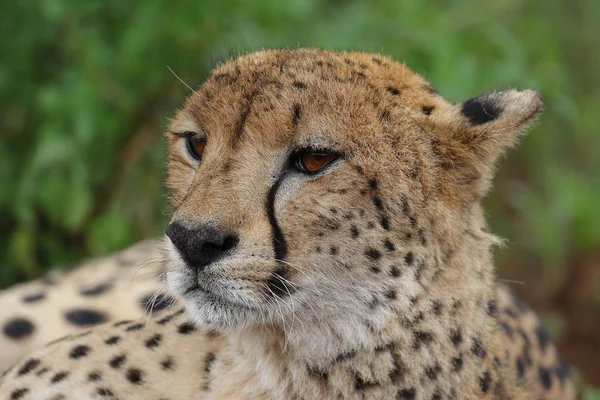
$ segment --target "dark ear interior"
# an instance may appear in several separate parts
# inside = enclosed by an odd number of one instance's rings
[[[503,153],[505,149],[513,146],[519,137],[529,129],[543,107],[541,96],[538,92],[531,90],[519,91],[511,90],[487,93],[470,99],[460,105],[460,111],[465,123],[460,131],[456,133],[456,139],[468,147],[482,163],[493,164],[499,155]]]
[[[487,190],[495,162],[506,149],[514,146],[520,136],[532,126],[543,108],[541,96],[538,92],[531,90],[505,90],[480,95],[455,106],[453,114],[456,119],[450,117],[453,121],[437,132],[434,142],[434,151],[438,157],[440,164],[469,198],[483,196]]]

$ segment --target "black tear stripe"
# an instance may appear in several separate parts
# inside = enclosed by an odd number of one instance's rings
[[[266,211],[272,231],[272,240],[275,257],[278,267],[271,275],[267,283],[267,287],[270,295],[281,297],[290,293],[292,289],[285,284],[285,276],[287,273],[287,268],[283,262],[287,255],[288,249],[286,240],[275,216],[275,199],[277,191],[280,186],[284,176],[282,174],[270,189],[267,196],[266,203]]]

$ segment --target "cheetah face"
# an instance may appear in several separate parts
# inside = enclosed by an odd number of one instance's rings
[[[466,179],[439,166],[453,148],[439,134],[448,135],[449,126],[468,129],[473,123],[461,109],[442,100],[421,77],[387,58],[361,53],[330,53],[314,50],[256,52],[220,66],[175,116],[166,135],[169,145],[167,185],[173,214],[164,239],[169,259],[167,277],[171,290],[182,298],[191,316],[200,324],[216,327],[240,327],[258,324],[283,327],[356,316],[373,328],[381,327],[389,313],[408,307],[424,286],[419,279],[425,260],[440,257],[439,239],[428,235],[432,224],[451,224],[463,201],[472,201],[478,194],[461,186]],[[464,157],[452,159],[459,171],[483,170],[478,166],[468,167]],[[453,182],[446,191],[437,190],[441,182]],[[436,121],[435,117],[453,119],[451,124]]]

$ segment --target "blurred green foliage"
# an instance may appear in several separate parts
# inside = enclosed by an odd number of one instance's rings
[[[510,240],[510,247],[499,255],[499,265],[533,269],[554,288],[565,279],[570,264],[600,251],[600,136],[598,129],[600,102],[600,2],[595,0],[506,0],[488,3],[475,0],[429,1],[367,0],[276,0],[168,1],[96,0],[78,2],[63,0],[14,0],[0,3],[0,158],[0,287],[38,276],[50,266],[70,263],[86,255],[96,255],[119,249],[140,238],[160,234],[166,220],[165,198],[162,192],[163,156],[160,134],[168,116],[180,104],[186,89],[167,67],[192,86],[200,83],[201,71],[222,54],[264,47],[312,46],[382,52],[405,62],[432,82],[446,98],[457,102],[491,89],[508,87],[535,88],[545,95],[546,112],[539,127],[524,140],[519,152],[511,153],[501,167],[495,189],[487,205],[493,229]]]

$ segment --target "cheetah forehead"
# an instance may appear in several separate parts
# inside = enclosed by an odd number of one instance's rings
[[[291,117],[285,120],[295,125],[304,115],[305,107],[320,110],[323,104],[342,110],[352,110],[352,114],[363,119],[368,115],[375,115],[377,123],[388,121],[393,110],[406,112],[415,111],[419,115],[430,113],[432,109],[449,108],[450,106],[426,80],[403,64],[383,55],[358,52],[334,52],[315,49],[297,49],[293,50],[266,50],[244,55],[217,66],[198,90],[188,98],[185,106],[171,126],[171,130],[177,130],[216,119],[218,114],[218,124],[227,128],[224,115],[235,121],[229,129],[240,134],[251,113],[260,114],[265,111],[289,109]]]

